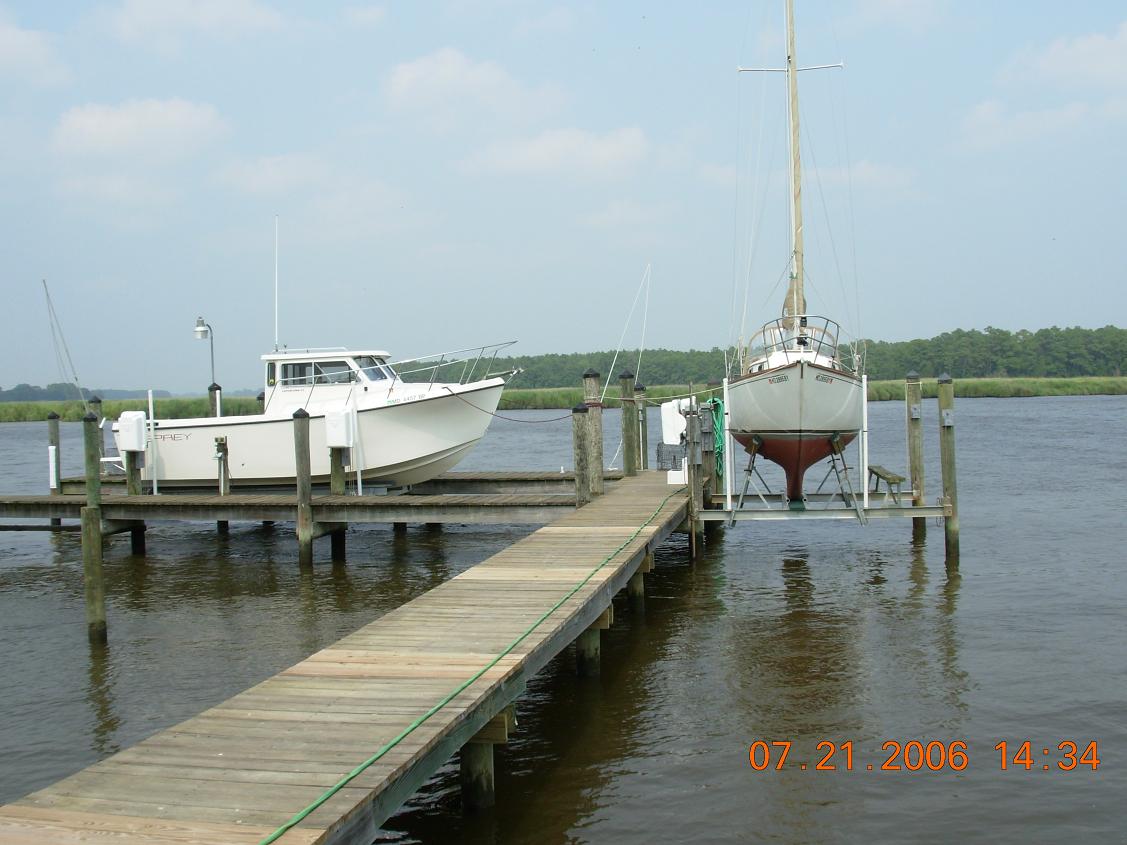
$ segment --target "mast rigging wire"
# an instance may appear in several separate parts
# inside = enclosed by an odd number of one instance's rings
[[[77,393],[78,399],[82,402],[85,413],[90,411],[89,405],[83,391],[61,328],[46,281],[44,278],[42,284],[45,294],[53,345],[57,363],[62,381],[70,384],[72,380]],[[71,378],[67,377],[66,368],[69,368]]]

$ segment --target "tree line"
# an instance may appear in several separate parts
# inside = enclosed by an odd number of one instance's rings
[[[864,341],[866,371],[873,380],[902,379],[909,370],[931,379],[945,372],[955,378],[1121,376],[1127,368],[1127,330],[1111,326],[1095,329],[1049,327],[1035,332],[1024,330],[1013,332],[988,326],[985,330],[955,330],[931,338],[897,342]],[[490,369],[496,371],[519,368],[524,371],[513,381],[513,387],[536,388],[570,387],[578,384],[584,371],[593,367],[604,379],[616,380],[623,371],[634,372],[639,382],[646,384],[704,384],[721,379],[725,372],[725,350],[715,347],[709,350],[644,349],[639,367],[638,350],[623,350],[616,359],[613,351],[509,357],[497,359]]]
[[[913,369],[925,378],[933,378],[945,372],[955,378],[1121,376],[1127,368],[1127,330],[1112,326],[1094,329],[1052,327],[1032,332],[1025,330],[1011,332],[996,328],[950,331],[932,338],[897,342],[865,341],[866,371],[872,380],[901,379]],[[646,349],[639,362],[638,350],[611,351],[505,357],[491,362],[490,371],[524,370],[511,384],[517,388],[550,388],[578,386],[583,372],[591,368],[616,384],[620,372],[633,372],[638,382],[651,385],[703,385],[720,380],[725,373],[726,350],[717,347],[707,350]],[[57,382],[44,388],[23,384],[0,392],[0,401],[55,401],[76,399],[76,386]],[[84,391],[88,398],[95,393],[105,399],[144,397],[145,391],[113,390]],[[168,396],[168,391],[153,391],[156,396]]]
[[[46,388],[23,383],[17,385],[9,389],[0,389],[0,402],[53,401],[76,401],[79,396],[78,388],[73,384],[64,382],[47,384]],[[107,389],[90,389],[82,388],[82,395],[88,400],[95,395],[103,399],[122,399],[147,397],[147,390]],[[154,397],[167,397],[171,395],[168,391],[154,391]]]

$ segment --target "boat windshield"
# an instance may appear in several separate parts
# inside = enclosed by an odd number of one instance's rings
[[[355,361],[361,372],[371,381],[377,381],[396,377],[394,370],[381,358],[364,355],[366,356],[356,356]]]

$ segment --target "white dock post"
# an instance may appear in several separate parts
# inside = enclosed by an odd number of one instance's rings
[[[868,380],[867,375],[862,375],[861,380],[863,397],[862,416],[862,428],[860,448],[861,457],[860,478],[860,483],[863,489],[863,508],[867,509],[869,505],[869,488],[868,481],[869,453],[868,434],[869,430],[868,421]]]

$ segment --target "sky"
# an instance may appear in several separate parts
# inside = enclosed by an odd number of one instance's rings
[[[279,343],[291,347],[379,348],[402,358],[513,339],[525,355],[645,346],[680,349],[721,347],[779,313],[789,250],[783,75],[736,72],[737,67],[779,67],[784,61],[782,0],[696,3],[445,0],[374,4],[256,0],[115,0],[49,3],[0,1],[0,282],[7,325],[0,335],[0,386],[60,381],[41,280],[46,278],[79,378],[85,386],[202,392],[211,379],[207,346],[191,331],[199,315],[213,326],[217,381],[229,390],[261,386],[260,356],[274,347],[274,231],[279,230]],[[961,328],[1127,325],[1127,8],[1120,2],[881,0],[798,0],[798,64],[845,64],[800,74],[808,306],[857,336],[899,341]]]

